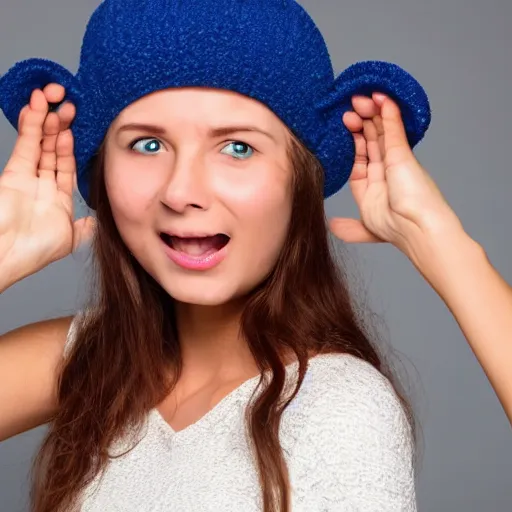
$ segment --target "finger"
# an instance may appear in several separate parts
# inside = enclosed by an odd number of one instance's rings
[[[376,162],[383,162],[383,156],[380,151],[380,148],[378,142],[378,135],[376,127],[372,120],[363,120],[363,134],[366,140],[367,151],[369,160],[369,163]]]
[[[23,115],[23,122],[19,127],[19,135],[16,142],[11,156],[6,166],[6,170],[36,175],[41,153],[41,143],[43,136],[43,126],[48,110],[48,105],[45,96],[41,90],[37,89],[32,92],[28,109]]]
[[[385,165],[379,147],[377,130],[372,120],[364,120],[364,137],[366,138],[366,142],[368,157],[368,184],[385,180]]]
[[[384,132],[385,162],[387,168],[395,166],[414,158],[414,156],[408,142],[400,110],[397,104],[390,98],[386,96],[381,107],[381,113]]]
[[[59,108],[58,113],[60,119],[61,125],[60,129],[63,131],[67,130],[70,126],[76,114],[76,107],[71,102],[66,102]]]
[[[382,118],[379,114],[373,118],[373,120],[374,124],[377,131],[377,132],[379,147],[381,155],[385,155],[385,143],[384,128]]]
[[[361,117],[356,113],[351,111],[347,111],[343,116],[343,121],[345,125],[350,131],[354,133],[359,132],[363,129],[363,122]]]
[[[25,117],[30,108],[29,105],[25,105],[20,112],[18,120],[18,129],[20,129],[22,124],[23,124]]]
[[[370,119],[376,115],[380,113],[380,108],[373,99],[363,96],[353,96],[352,99],[352,104],[355,112],[361,117],[366,119]]]
[[[60,104],[58,109],[55,111],[58,115],[60,119],[60,130],[65,131],[70,125],[76,114],[76,110],[75,105],[68,101],[61,104],[65,97],[65,88],[59,84],[53,83],[48,85],[47,85],[43,91],[49,103],[55,103]]]
[[[58,115],[55,113],[49,113],[43,126],[43,131],[44,137],[41,146],[41,155],[38,172],[40,178],[44,180],[48,179],[55,182],[55,174],[57,162],[56,151],[56,143],[60,128],[60,121]]]
[[[65,96],[65,89],[62,85],[55,83],[51,83],[44,87],[43,92],[45,96],[48,103],[58,103],[62,102]]]
[[[56,179],[58,189],[62,191],[71,197],[73,193],[73,187],[76,182],[75,176],[76,174],[76,163],[74,155],[74,139],[71,130],[70,129],[59,133],[56,144],[56,150],[57,162],[56,166],[57,172]]]
[[[349,185],[354,199],[359,208],[361,205],[367,189],[368,183],[367,177],[368,175],[368,159],[366,149],[366,140],[361,132],[354,134],[355,148],[355,154],[354,165],[349,180]]]
[[[355,156],[354,163],[350,178],[351,180],[355,180],[366,179],[367,177],[368,154],[367,153],[367,143],[366,139],[363,134],[359,133],[354,133],[355,152]]]
[[[384,241],[369,231],[360,220],[345,218],[334,218],[329,221],[329,226],[332,233],[341,240],[347,243],[384,243]]]

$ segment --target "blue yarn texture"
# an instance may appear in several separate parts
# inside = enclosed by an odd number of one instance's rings
[[[381,61],[357,62],[335,77],[329,53],[323,37],[309,14],[294,0],[105,0],[90,17],[82,45],[79,68],[76,75],[51,60],[32,58],[16,63],[0,79],[0,108],[16,130],[20,111],[28,103],[32,91],[53,82],[61,83],[66,89],[66,99],[76,104],[77,114],[72,126],[75,143],[78,189],[84,200],[89,204],[89,177],[91,160],[97,152],[110,125],[124,108],[149,93],[172,87],[200,86],[231,90],[260,101],[273,111],[319,160],[324,170],[324,198],[328,197],[340,190],[349,178],[355,157],[354,137],[342,122],[343,113],[352,109],[351,96],[383,92],[397,101],[402,113],[409,143],[412,148],[423,138],[432,118],[428,98],[421,85],[397,64]]]

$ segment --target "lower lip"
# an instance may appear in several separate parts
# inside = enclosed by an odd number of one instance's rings
[[[229,243],[221,249],[212,253],[208,254],[204,256],[194,257],[185,253],[176,250],[171,247],[162,241],[166,255],[177,265],[185,269],[202,271],[211,269],[218,265],[227,255],[227,246]]]

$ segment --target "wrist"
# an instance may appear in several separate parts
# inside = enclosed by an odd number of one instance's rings
[[[442,296],[448,293],[453,286],[458,286],[465,273],[478,271],[479,265],[488,265],[488,260],[485,252],[481,245],[471,238],[463,228],[461,224],[442,229],[422,234],[410,248],[411,260],[423,276],[436,291]]]
[[[12,279],[11,276],[2,274],[1,276],[0,274],[0,294],[2,293],[13,285],[17,280]]]
[[[29,274],[23,274],[15,269],[9,268],[8,269],[6,265],[0,264],[0,294],[2,293],[16,283],[21,280]]]

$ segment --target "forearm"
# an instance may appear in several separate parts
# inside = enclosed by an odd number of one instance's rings
[[[419,258],[418,268],[444,301],[454,316],[493,387],[511,423],[512,422],[512,289],[491,264],[484,250],[461,229],[454,232],[431,237],[425,244],[423,251],[423,257]]]

